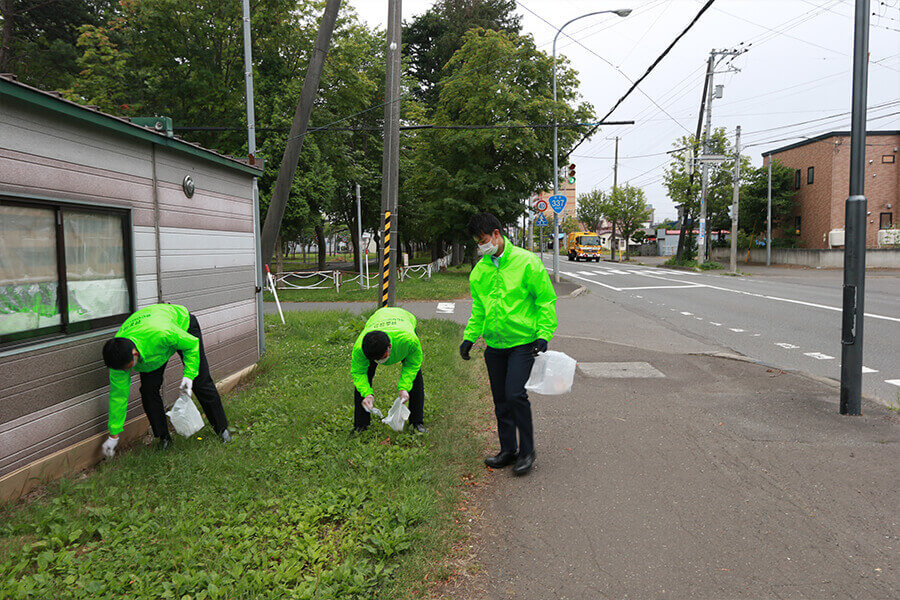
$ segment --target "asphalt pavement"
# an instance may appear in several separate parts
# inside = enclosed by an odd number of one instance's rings
[[[739,358],[707,335],[696,335],[694,324],[638,311],[624,291],[612,301],[602,293],[584,294],[558,302],[559,328],[551,344],[580,362],[571,393],[553,398],[532,394],[537,460],[530,475],[516,479],[507,469],[492,472],[470,497],[470,554],[436,596],[464,600],[692,599],[895,599],[900,589],[896,560],[898,553],[898,414],[864,398],[862,417],[840,416],[834,386]],[[642,276],[591,276],[616,287],[636,287]],[[496,452],[496,433],[490,433],[485,453]],[[486,401],[484,417],[490,420],[491,408]],[[699,279],[718,286],[718,279]]]
[[[720,272],[699,273],[628,264],[571,262],[564,259],[559,265],[563,277],[579,282],[591,291],[640,318],[664,324],[696,340],[715,345],[779,368],[800,371],[836,381],[840,380],[842,276],[840,271],[791,269],[756,267],[753,275],[732,277]],[[864,358],[863,393],[887,405],[900,402],[900,271],[870,271],[867,275],[864,332]],[[544,262],[551,267],[549,257]]]

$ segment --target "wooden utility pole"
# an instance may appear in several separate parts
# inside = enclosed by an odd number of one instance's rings
[[[396,300],[398,242],[398,214],[399,144],[401,29],[401,0],[388,0],[388,25],[387,30],[385,104],[382,185],[382,211],[383,235],[382,276],[380,306],[395,306]]]
[[[311,112],[316,96],[321,76],[335,24],[341,0],[327,0],[322,20],[319,29],[286,146],[262,231],[261,242],[261,254],[263,262],[268,263],[273,254],[292,183],[307,130]]]

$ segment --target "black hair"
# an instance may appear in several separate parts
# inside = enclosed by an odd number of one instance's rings
[[[363,338],[362,347],[363,353],[367,359],[373,361],[381,359],[387,351],[390,344],[390,338],[385,332],[378,330],[368,332]]]
[[[129,338],[115,337],[106,342],[102,351],[104,362],[109,369],[124,370],[134,359],[132,350],[137,349],[135,345]]]
[[[493,235],[494,230],[503,230],[499,219],[494,215],[486,212],[477,214],[471,217],[467,225],[467,231],[471,237],[477,237],[483,234]]]

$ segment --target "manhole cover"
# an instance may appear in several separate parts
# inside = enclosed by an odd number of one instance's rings
[[[578,362],[578,369],[587,376],[598,378],[657,378],[666,377],[663,373],[653,367],[649,363],[643,362],[606,362],[590,363]]]

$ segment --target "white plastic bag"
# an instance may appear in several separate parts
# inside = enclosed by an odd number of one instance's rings
[[[404,426],[410,415],[410,410],[399,396],[393,404],[389,411],[387,416],[382,419],[382,422],[388,425],[393,430],[398,432],[403,430]]]
[[[539,354],[535,359],[529,378],[525,386],[526,390],[543,395],[559,395],[567,393],[571,390],[576,366],[576,360],[561,352],[551,350]]]
[[[204,423],[200,413],[191,399],[190,395],[182,393],[170,409],[166,414],[170,419],[177,433],[185,437],[188,437],[194,434],[204,427]]]

